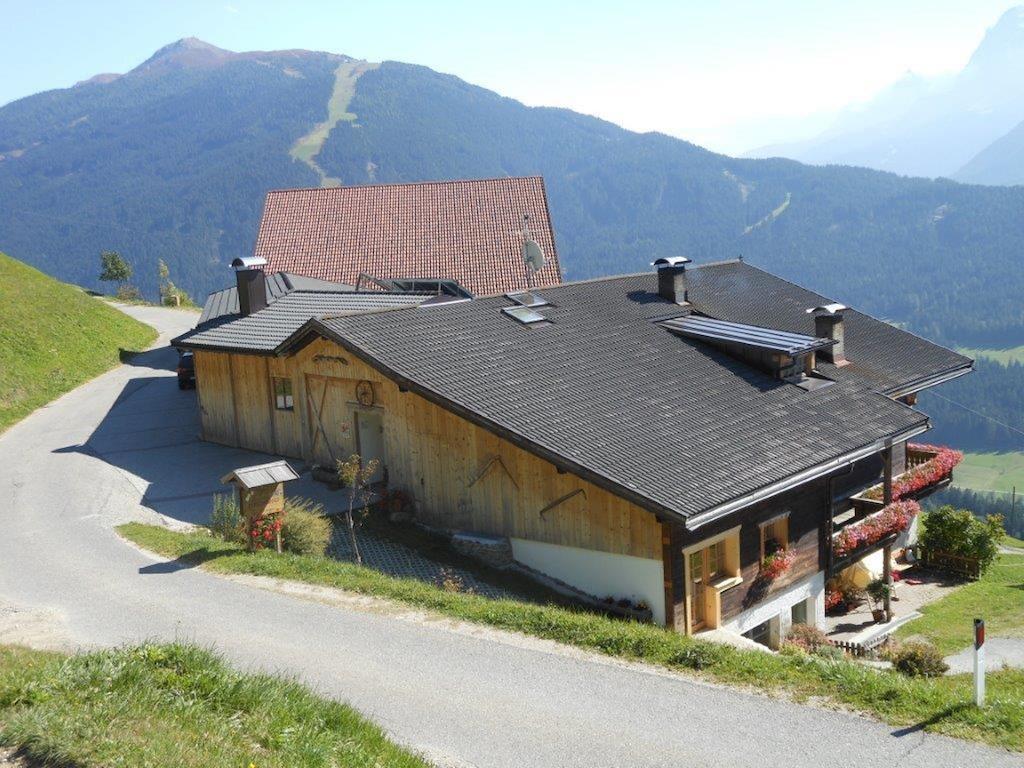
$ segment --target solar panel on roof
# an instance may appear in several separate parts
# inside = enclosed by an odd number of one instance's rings
[[[543,322],[547,322],[547,318],[527,306],[504,307],[501,311],[521,323],[528,325]]]
[[[833,344],[833,340],[769,328],[719,320],[713,318],[696,315],[691,315],[663,321],[659,324],[673,332],[687,337],[713,341],[738,344],[793,355],[803,354]]]
[[[533,292],[522,292],[518,293],[506,293],[504,297],[524,307],[536,307],[547,306],[550,302],[538,294]]]

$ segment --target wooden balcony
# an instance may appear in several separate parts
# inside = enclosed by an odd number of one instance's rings
[[[892,479],[892,500],[920,500],[950,485],[953,475],[953,468],[962,458],[962,454],[949,448],[936,446],[909,444],[906,450],[906,468],[903,472]],[[883,508],[885,496],[884,480],[851,498],[855,512],[855,518],[860,519]]]

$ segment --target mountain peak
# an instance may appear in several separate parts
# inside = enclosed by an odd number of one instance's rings
[[[133,71],[144,71],[156,68],[179,68],[216,66],[238,54],[221,48],[194,37],[185,37],[161,48]]]
[[[987,30],[983,39],[969,61],[968,67],[1002,67],[1018,63],[1024,66],[1024,6],[1016,6],[1005,11],[995,24]]]

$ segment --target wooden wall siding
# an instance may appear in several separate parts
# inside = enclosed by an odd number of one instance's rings
[[[229,354],[197,351],[194,355],[195,369],[199,392],[202,430],[204,439],[229,445],[237,445],[237,435],[234,416],[234,400],[232,389]]]
[[[789,511],[789,548],[797,555],[794,564],[790,570],[774,582],[758,601],[765,599],[793,583],[811,575],[824,567],[824,555],[822,527],[828,515],[826,481],[818,480],[777,499],[769,500],[748,511],[740,533],[740,553],[743,584],[722,593],[722,620],[726,620],[753,606],[756,592],[750,592],[758,573],[760,561],[760,523]]]
[[[650,513],[571,474],[559,474],[554,466],[412,393],[401,393],[393,382],[333,343],[321,339],[312,343],[292,357],[266,360],[253,356],[234,355],[229,365],[226,355],[197,352],[197,374],[204,400],[209,396],[212,404],[204,418],[204,434],[212,441],[234,444],[232,413],[238,411],[240,445],[247,447],[324,462],[331,457],[319,442],[314,446],[316,416],[309,402],[327,393],[322,414],[336,455],[345,457],[355,450],[354,410],[362,407],[356,403],[355,388],[360,380],[369,380],[374,386],[375,404],[383,413],[385,462],[390,487],[405,489],[418,504],[418,515],[426,522],[447,528],[489,533],[658,560],[662,559],[661,526]],[[292,379],[296,412],[273,412],[269,376],[286,375]],[[231,365],[259,382],[236,385],[234,398],[228,373]],[[217,363],[200,364],[207,357]]]
[[[230,359],[230,367],[232,375],[234,410],[236,420],[239,444],[248,448],[267,453],[275,453],[270,383],[265,359],[258,356],[232,355]]]
[[[290,411],[275,409],[273,391],[271,387],[269,394],[275,448],[274,453],[300,459],[303,455],[302,431],[303,427],[302,412],[303,405],[300,399],[300,391],[293,380],[293,393],[294,409]],[[289,359],[268,357],[264,358],[268,380],[274,377],[293,378]]]

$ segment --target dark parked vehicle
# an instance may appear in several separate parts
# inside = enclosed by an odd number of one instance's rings
[[[177,368],[178,385],[181,390],[195,387],[195,370],[193,352],[184,352],[179,354],[179,360]]]

